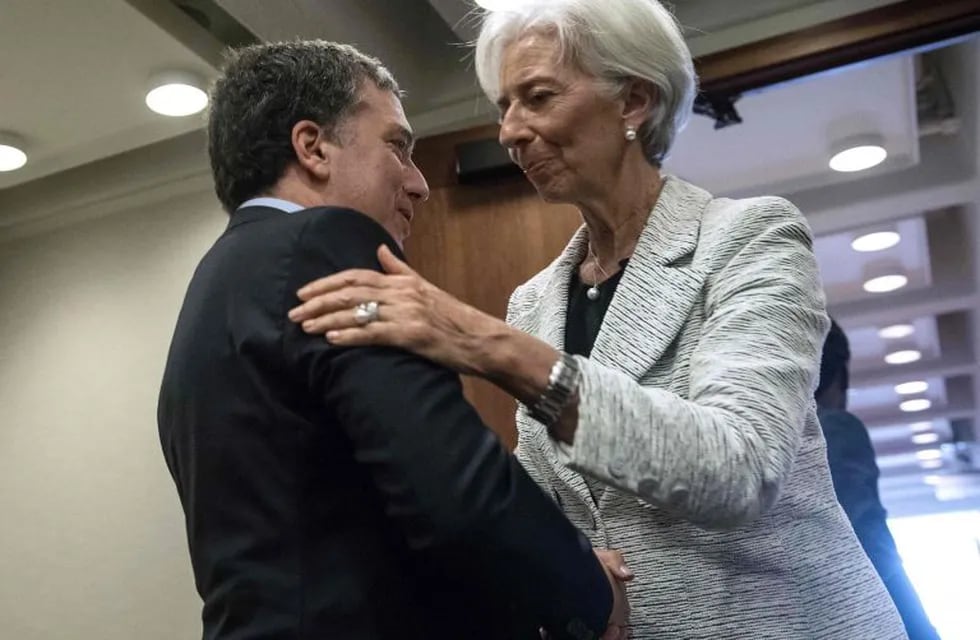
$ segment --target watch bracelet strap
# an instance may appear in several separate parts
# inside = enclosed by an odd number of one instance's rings
[[[559,357],[550,372],[548,386],[530,410],[530,416],[537,421],[549,427],[557,422],[563,410],[577,390],[581,376],[581,369],[573,356],[562,351]]]

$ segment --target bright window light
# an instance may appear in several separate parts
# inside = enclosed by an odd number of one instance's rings
[[[889,353],[885,357],[885,362],[892,365],[898,365],[912,363],[921,359],[922,355],[920,351],[916,350],[902,350]]]
[[[906,573],[914,586],[930,620],[943,640],[976,640],[978,625],[977,610],[977,596],[980,592],[980,511],[960,511],[931,515],[890,519],[888,525],[900,553]]]
[[[888,340],[899,339],[907,337],[914,333],[914,327],[909,324],[896,324],[880,329],[878,333],[880,338]]]
[[[863,284],[864,290],[870,293],[885,293],[895,291],[904,287],[908,284],[908,278],[900,274],[891,274],[870,279]]]
[[[926,381],[911,381],[899,384],[894,387],[895,392],[901,395],[909,395],[922,393],[928,390],[929,386]]]
[[[900,242],[901,238],[900,234],[894,231],[884,231],[865,234],[854,239],[851,244],[853,250],[860,252],[876,252],[885,250],[895,246]]]

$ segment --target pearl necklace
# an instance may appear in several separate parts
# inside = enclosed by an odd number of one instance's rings
[[[598,258],[593,251],[590,242],[588,245],[588,252],[589,256],[593,261],[595,268],[603,275],[603,281],[608,280],[609,278],[608,274],[604,271],[599,263]],[[590,301],[594,301],[598,299],[600,294],[598,278],[586,292],[587,297]]]

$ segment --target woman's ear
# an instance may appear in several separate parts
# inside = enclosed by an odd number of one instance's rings
[[[622,116],[625,124],[639,129],[642,124],[648,120],[657,103],[658,97],[656,89],[653,84],[647,81],[638,79],[632,79],[625,85],[623,93],[623,111]]]
[[[318,180],[325,180],[329,178],[331,163],[331,152],[332,144],[321,127],[311,120],[301,120],[294,125],[291,132],[291,141],[297,164],[303,170]]]

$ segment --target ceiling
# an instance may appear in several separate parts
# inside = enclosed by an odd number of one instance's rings
[[[151,144],[201,127],[202,118],[168,119],[148,111],[143,101],[152,73],[174,69],[192,72],[208,78],[214,71],[208,63],[125,2],[118,0],[88,0],[79,3],[66,0],[4,0],[0,25],[0,81],[5,89],[0,110],[0,130],[15,132],[25,140],[30,160],[22,170],[0,174],[0,189],[31,181],[103,158]]]
[[[724,196],[773,193],[789,197],[807,216],[817,236],[815,246],[832,314],[848,333],[853,353],[851,407],[868,424],[882,472],[882,495],[893,515],[980,506],[980,474],[962,460],[966,446],[953,443],[973,436],[980,392],[980,263],[978,151],[980,147],[980,57],[976,40],[959,42],[921,56],[895,56],[744,95],[736,104],[744,123],[716,131],[711,121],[697,116],[680,136],[667,168]],[[200,116],[172,120],[149,112],[142,101],[151,74],[176,67],[212,79],[226,38],[211,20],[192,20],[177,4],[205,9],[244,27],[259,40],[316,37],[350,42],[386,61],[406,91],[406,112],[420,136],[493,121],[494,109],[479,93],[464,43],[474,36],[469,3],[462,0],[132,0],[5,0],[0,29],[0,82],[4,88],[0,128],[24,137],[31,162],[22,170],[0,174],[0,242],[87,216],[102,215],[155,188],[162,198],[176,179],[200,185],[208,180]],[[675,0],[674,5],[696,55],[707,54],[890,3],[896,0]],[[847,175],[830,172],[826,161],[836,142],[868,131],[883,137],[891,157],[871,171]],[[915,89],[936,65],[953,97],[954,118],[917,112],[924,99]],[[879,253],[855,253],[849,243],[864,231],[897,230],[903,239],[896,247]],[[931,407],[915,414],[900,411],[896,383],[925,380],[928,390],[908,397],[930,399]],[[869,294],[861,288],[867,277],[893,271],[907,276],[909,285],[893,293]],[[922,351],[918,362],[889,366],[883,356],[898,348]],[[877,329],[902,321],[915,327],[909,337],[885,341]]]

